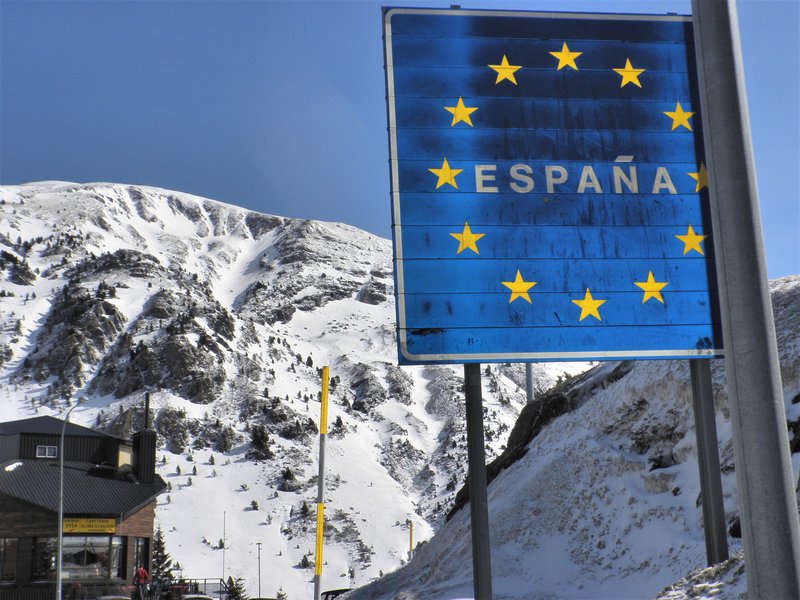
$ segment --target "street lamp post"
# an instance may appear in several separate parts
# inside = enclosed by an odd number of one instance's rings
[[[61,600],[62,596],[62,563],[63,541],[63,519],[64,497],[64,443],[66,426],[71,412],[82,402],[79,399],[67,412],[64,418],[60,440],[59,455],[59,500],[58,523],[57,555],[56,559],[56,600]]]
[[[258,552],[258,596],[261,600],[261,549],[262,543],[256,543]]]

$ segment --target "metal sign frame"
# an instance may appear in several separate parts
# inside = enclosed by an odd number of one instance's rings
[[[397,91],[415,78],[404,74],[395,59],[403,53],[394,48],[401,35],[395,35],[394,21],[398,18],[424,16],[451,19],[456,31],[458,18],[498,18],[533,23],[545,23],[549,28],[557,20],[578,22],[597,21],[622,23],[634,29],[638,23],[660,23],[679,24],[686,28],[684,44],[692,44],[691,17],[672,15],[624,15],[484,10],[384,8],[384,28],[395,270],[398,355],[400,364],[589,360],[711,358],[723,356],[710,219],[703,182],[705,171],[702,161],[702,140],[700,136],[699,107],[694,87],[689,101],[674,102],[661,113],[673,109],[672,132],[668,117],[663,115],[664,132],[652,132],[655,141],[651,143],[637,141],[638,132],[631,132],[626,141],[638,151],[647,152],[655,148],[667,153],[671,161],[678,145],[685,156],[691,153],[693,169],[683,165],[685,173],[679,187],[662,166],[647,157],[642,160],[627,153],[614,153],[600,160],[596,156],[584,159],[542,158],[532,167],[528,158],[499,154],[497,140],[488,142],[495,158],[483,162],[447,159],[464,151],[475,137],[475,130],[463,131],[470,117],[467,94],[462,100],[458,90],[444,92],[432,100],[438,101],[440,116],[460,120],[461,131],[454,127],[441,135],[434,130],[418,135],[404,131],[402,100],[398,101]],[[442,326],[436,319],[454,323],[449,317],[419,318],[424,310],[441,315],[452,306],[442,304],[430,310],[430,297],[413,297],[422,281],[436,281],[439,277],[433,269],[424,270],[442,255],[433,247],[444,242],[432,242],[425,231],[405,218],[404,210],[414,189],[425,176],[431,192],[441,191],[467,198],[473,211],[487,214],[498,209],[486,207],[498,196],[509,196],[495,191],[502,185],[517,185],[516,192],[527,186],[551,192],[543,199],[560,201],[558,183],[566,177],[585,194],[607,202],[604,210],[629,211],[639,195],[648,195],[662,206],[665,191],[678,207],[667,206],[658,214],[678,213],[685,208],[698,220],[694,226],[684,223],[680,231],[656,231],[655,226],[634,232],[638,243],[649,249],[648,260],[639,260],[631,270],[628,300],[635,304],[640,298],[643,310],[653,312],[657,299],[659,284],[669,281],[672,285],[664,290],[673,303],[673,314],[691,314],[690,324],[680,324],[687,331],[673,341],[660,334],[668,323],[647,324],[634,332],[635,319],[624,325],[626,339],[635,337],[642,340],[640,347],[613,347],[621,337],[609,331],[615,326],[601,318],[602,311],[613,307],[611,302],[599,310],[599,306],[610,299],[608,293],[591,294],[584,281],[588,276],[577,277],[582,283],[561,299],[558,310],[530,307],[537,293],[557,294],[560,290],[546,289],[545,284],[524,287],[537,278],[518,271],[495,277],[495,289],[482,289],[481,301],[491,294],[506,294],[507,317],[501,309],[493,314],[483,306],[467,311],[466,325]],[[477,250],[482,233],[465,221],[463,231],[438,225],[441,239],[460,246],[459,254],[473,265],[489,264]],[[491,329],[489,337],[501,330],[497,323],[504,318],[520,320],[533,318],[522,313],[521,307],[539,312],[544,325],[534,327],[528,322],[513,342],[488,343],[483,331]],[[583,72],[569,65],[576,60],[567,47],[574,40],[544,37],[536,41],[549,46],[554,69],[556,58],[565,77]],[[606,75],[615,77],[626,97],[642,88],[629,61],[609,64]],[[586,229],[574,238],[580,243],[624,245],[616,230],[602,231],[602,224],[593,231]],[[648,261],[655,256],[653,232],[675,243],[679,235],[689,241],[661,257],[659,270],[647,268]],[[602,132],[596,135],[584,142],[578,134],[554,132],[548,149],[567,144],[589,146],[604,143]],[[614,194],[615,199],[634,197],[625,207],[615,209],[598,191],[613,185],[617,191],[627,190],[630,194]],[[504,133],[507,146],[516,149],[530,144],[531,134],[514,130]],[[428,162],[420,166],[417,175],[409,176],[407,165],[410,151],[428,157]],[[665,277],[667,271],[676,269],[693,281],[685,290]],[[553,241],[546,232],[533,240],[530,227],[523,235],[529,238],[513,240],[541,247]],[[504,64],[515,66],[514,59],[504,56],[474,66],[496,67],[498,81]],[[456,185],[457,170],[468,171],[474,169],[474,187]],[[654,194],[639,194],[638,182],[631,183],[630,175],[636,167],[641,180],[648,178],[647,187]],[[420,204],[418,214],[433,214],[443,206],[432,200]],[[586,340],[598,337],[597,331],[613,340],[611,344],[586,346]],[[580,256],[560,256],[562,268],[568,269],[579,261]],[[448,277],[456,277],[443,261],[441,282],[449,282]],[[681,247],[688,256],[683,262],[674,259]],[[613,228],[627,218],[620,215],[612,216]],[[435,288],[430,294],[440,300],[447,295]],[[628,309],[616,307],[617,315],[631,314]],[[542,211],[527,219],[551,217]],[[671,52],[678,58],[684,50],[676,46]],[[474,326],[486,317],[488,325]],[[588,271],[597,272],[600,267],[588,266]],[[697,281],[704,281],[704,289],[698,289]],[[512,30],[517,31],[525,25],[513,25]],[[691,63],[694,59],[692,51],[686,59]],[[597,79],[598,73],[583,70]],[[565,314],[575,322],[566,323]],[[613,135],[625,139],[624,132]],[[693,79],[687,86],[697,86]],[[695,118],[685,116],[691,112]]]

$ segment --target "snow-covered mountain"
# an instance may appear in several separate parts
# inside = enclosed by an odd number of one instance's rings
[[[258,593],[257,543],[262,543],[262,595],[275,595],[281,588],[291,599],[311,596],[313,566],[320,377],[323,364],[331,367],[330,431],[326,464],[326,534],[323,588],[356,587],[398,568],[408,556],[407,518],[413,521],[414,542],[428,540],[441,525],[465,477],[466,447],[461,368],[398,368],[395,364],[393,285],[390,242],[346,225],[269,216],[178,192],[128,185],[45,182],[0,188],[0,391],[0,421],[40,414],[62,415],[65,407],[80,400],[72,421],[126,435],[142,426],[144,393],[150,392],[152,420],[159,434],[159,472],[171,487],[159,501],[157,521],[165,531],[167,550],[190,578],[242,576],[251,595]],[[503,451],[508,433],[525,402],[523,366],[502,364],[485,369],[484,386],[487,457],[493,458]],[[587,364],[554,364],[535,368],[537,392],[542,393],[568,372],[581,372]]]
[[[316,495],[318,398],[322,364],[331,366],[330,428],[326,466],[326,535],[322,589],[356,587],[355,599],[444,600],[472,595],[469,516],[461,490],[467,470],[462,369],[449,367],[395,367],[394,311],[390,242],[345,225],[270,216],[178,192],[136,186],[45,182],[0,188],[0,392],[0,421],[62,412],[80,399],[72,420],[127,435],[142,425],[144,393],[150,392],[152,418],[159,435],[159,471],[171,487],[159,501],[157,520],[166,534],[167,550],[189,578],[243,576],[250,596],[258,594],[261,567],[261,596],[275,596],[280,589],[292,600],[311,597]],[[705,555],[688,366],[684,360],[579,364],[535,365],[536,402],[526,407],[523,365],[482,366],[487,455],[493,479],[489,491],[495,598],[680,599],[695,597],[738,598],[746,590],[741,554],[715,569],[704,569]],[[800,456],[800,276],[772,281],[787,417],[796,472]],[[722,360],[712,366],[730,548],[739,551],[735,478]],[[413,522],[415,554],[408,563],[409,519]]]

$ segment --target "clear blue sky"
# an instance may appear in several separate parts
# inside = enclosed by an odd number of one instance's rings
[[[304,1],[84,1],[80,0],[36,1],[0,0],[0,184],[41,180],[106,181],[152,185],[193,193],[271,214],[345,222],[390,238],[389,179],[380,5],[449,6],[450,2]],[[771,277],[800,273],[800,236],[798,90],[800,19],[797,0],[745,0],[738,3],[742,43],[769,272]],[[551,0],[462,2],[462,7],[605,12],[690,12],[689,1],[650,0],[606,1]]]

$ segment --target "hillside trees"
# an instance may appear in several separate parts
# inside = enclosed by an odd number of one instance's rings
[[[238,576],[235,580],[230,576],[229,576],[225,585],[226,590],[229,600],[247,600],[247,597],[244,579]]]
[[[170,554],[166,552],[165,542],[162,529],[159,525],[156,531],[153,540],[152,563],[152,569],[151,578],[153,583],[158,584],[168,584],[173,580],[174,576],[172,570],[173,566]]]
[[[274,457],[274,455],[270,447],[270,441],[266,427],[262,425],[257,424],[252,426],[250,430],[251,440],[251,447],[247,454],[248,458],[256,460],[266,460]]]

